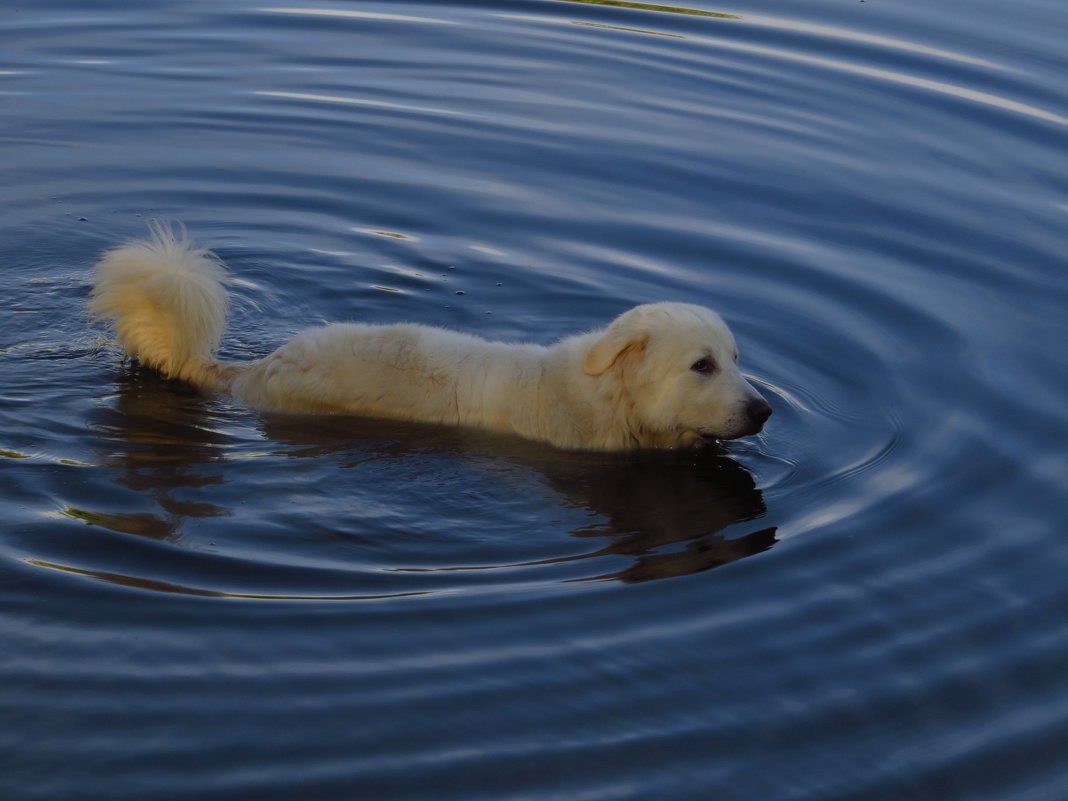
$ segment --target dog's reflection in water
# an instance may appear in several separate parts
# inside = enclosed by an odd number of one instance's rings
[[[113,482],[150,500],[151,504],[143,511],[69,510],[70,515],[111,530],[171,542],[182,541],[182,523],[189,518],[229,517],[233,511],[228,507],[189,498],[202,488],[226,485],[225,468],[230,438],[210,422],[209,408],[202,394],[181,382],[165,380],[147,370],[127,366],[119,372],[113,404],[96,408],[89,416],[89,427],[96,440],[94,444],[102,466],[115,471]]]
[[[256,446],[292,459],[343,455],[345,463],[406,458],[414,453],[529,472],[555,493],[560,506],[585,512],[591,524],[570,530],[572,536],[605,543],[591,551],[527,564],[544,564],[614,556],[628,558],[624,567],[585,578],[633,583],[689,575],[766,551],[776,542],[775,527],[760,527],[754,523],[766,513],[763,498],[747,469],[712,447],[699,453],[648,453],[619,456],[565,452],[533,443],[449,427],[353,418],[293,416],[252,416],[265,441]],[[227,485],[232,439],[225,433],[227,412],[195,392],[146,370],[130,368],[121,373],[114,405],[101,408],[90,423],[99,438],[104,465],[119,470],[114,481],[151,499],[157,511],[122,515],[93,511],[91,523],[156,538],[180,540],[184,519],[230,516],[230,508],[189,498],[198,487]]]
[[[307,417],[264,417],[263,431],[272,441],[289,446],[288,454],[312,457],[343,451],[355,454],[369,449],[376,458],[402,458],[413,453],[435,453],[462,461],[477,457],[478,463],[527,471],[541,478],[557,497],[559,506],[580,510],[595,522],[570,530],[571,536],[608,542],[590,552],[513,565],[517,567],[616,556],[631,557],[625,567],[581,580],[613,579],[634,583],[693,574],[766,551],[777,542],[775,527],[761,527],[753,523],[767,512],[763,498],[750,473],[723,451],[711,447],[697,453],[651,452],[619,456],[561,451],[535,443],[447,427],[357,419],[317,418],[312,424]],[[748,523],[753,530],[724,532],[735,525]]]
[[[766,510],[761,494],[747,470],[725,455],[707,452],[687,460],[651,455],[625,463],[593,465],[592,469],[570,471],[549,476],[552,486],[570,501],[594,511],[604,518],[604,522],[571,532],[578,537],[609,537],[611,542],[588,556],[592,557],[615,554],[634,557],[629,567],[594,578],[614,578],[631,583],[693,574],[768,550],[776,541],[774,526],[727,538],[722,532],[735,524],[752,521],[763,516]]]

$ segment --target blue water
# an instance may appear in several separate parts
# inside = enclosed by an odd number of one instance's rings
[[[1059,0],[820,0],[670,5],[552,0],[333,3],[259,7],[230,0],[130,5],[109,0],[37,1],[0,7],[0,377],[0,796],[11,801],[392,799],[651,801],[1053,801],[1068,798],[1068,373],[1068,160],[1068,8]],[[232,267],[235,308],[222,355],[252,359],[323,320],[413,321],[538,343],[603,324],[636,302],[683,299],[719,309],[739,337],[743,367],[776,408],[765,432],[718,453],[621,457],[569,453],[490,434],[404,423],[264,416],[123,362],[107,331],[85,319],[94,258],[159,218],[181,221]]]

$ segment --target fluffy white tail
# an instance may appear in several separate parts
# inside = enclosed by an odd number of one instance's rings
[[[184,379],[204,386],[215,386],[220,378],[215,356],[226,321],[228,298],[223,284],[226,274],[224,266],[210,251],[195,246],[181,230],[178,237],[169,225],[150,224],[151,239],[127,244],[106,252],[95,267],[95,282],[89,307],[92,316],[113,321],[118,343],[130,355],[170,377]]]

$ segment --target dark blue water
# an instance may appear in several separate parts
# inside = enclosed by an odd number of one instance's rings
[[[230,0],[132,5],[108,0],[0,4],[0,518],[0,797],[14,801],[284,799],[977,801],[1052,801],[1068,798],[1068,373],[1068,161],[1068,10],[1060,0],[684,2],[686,7],[550,0],[358,2],[263,8]],[[254,358],[322,320],[413,321],[546,344],[648,300],[689,300],[719,309],[741,341],[744,367],[776,407],[765,434],[701,456],[584,456],[483,433],[399,423],[264,416],[123,363],[106,330],[86,321],[90,268],[100,250],[142,233],[151,218],[178,219],[229,263],[237,282],[225,358]]]

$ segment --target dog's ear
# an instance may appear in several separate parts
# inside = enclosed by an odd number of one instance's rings
[[[583,363],[583,370],[587,375],[598,376],[604,373],[624,357],[642,357],[649,336],[647,328],[640,325],[640,317],[633,310],[616,319],[586,353]]]

